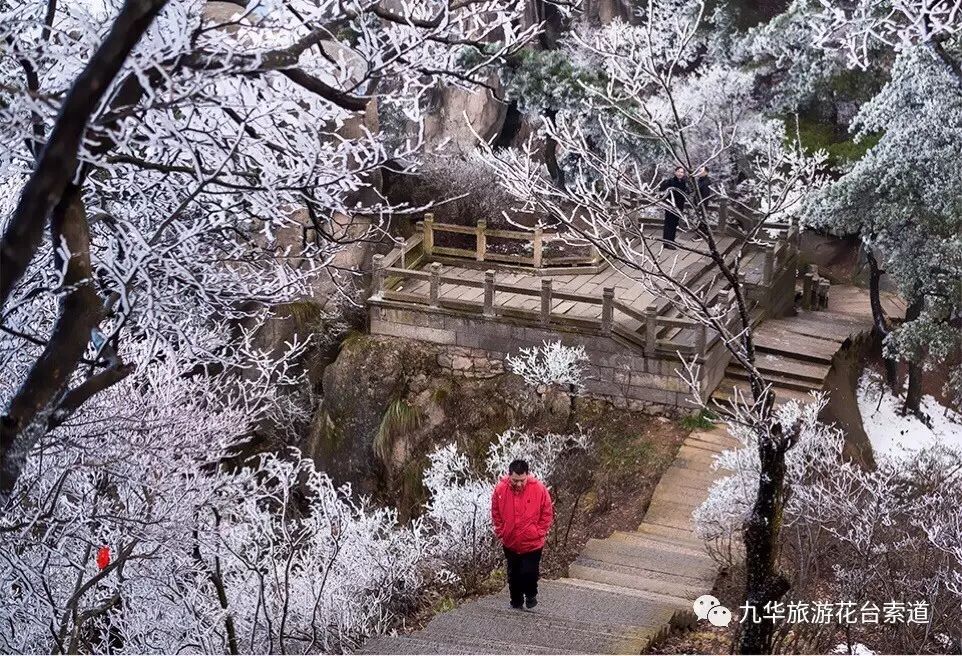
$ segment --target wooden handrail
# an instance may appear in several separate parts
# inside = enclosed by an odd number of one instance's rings
[[[538,225],[531,231],[493,229],[487,227],[485,220],[479,220],[475,226],[435,222],[431,213],[426,213],[423,221],[418,223],[423,236],[422,240],[424,253],[428,256],[437,255],[473,259],[479,262],[490,261],[526,265],[539,269],[549,266],[558,267],[568,265],[573,266],[595,264],[600,260],[594,246],[586,245],[590,251],[587,256],[571,255],[544,255],[544,247],[546,243],[565,238],[561,233],[553,232],[547,233]],[[505,239],[531,243],[532,255],[496,253],[488,249],[488,238]],[[457,247],[435,245],[435,235],[438,232],[475,236],[475,249]]]

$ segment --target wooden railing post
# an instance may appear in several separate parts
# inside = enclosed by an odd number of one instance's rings
[[[601,321],[601,328],[603,333],[608,334],[611,332],[613,324],[614,299],[615,289],[612,287],[607,287],[603,289],[603,297]]]
[[[490,269],[485,272],[484,285],[483,315],[489,317],[494,316],[495,279],[495,271]]]
[[[423,243],[422,248],[425,256],[432,256],[434,245],[433,230],[434,217],[433,213],[426,213],[422,226],[423,234]]]
[[[827,309],[829,291],[830,287],[830,281],[824,278],[819,280],[818,287],[818,301],[817,305],[818,309]]]
[[[373,255],[372,288],[370,298],[378,300],[382,299],[383,295],[385,278],[385,268],[383,264],[384,259],[384,255]]]
[[[727,198],[720,198],[718,202],[718,207],[717,228],[720,235],[724,235],[728,222],[729,207]]]
[[[540,225],[534,228],[533,243],[533,265],[536,269],[540,269],[542,267],[543,255],[543,231]]]
[[[435,262],[430,265],[430,306],[434,308],[439,307],[440,274],[441,270],[441,263]]]
[[[648,305],[645,311],[645,341],[644,350],[646,355],[654,355],[657,344],[657,309],[655,305]]]
[[[804,310],[812,310],[812,305],[811,301],[812,297],[814,278],[813,274],[809,271],[804,274],[803,279],[802,306]]]
[[[486,221],[482,219],[477,222],[476,233],[476,261],[484,261],[486,249]]]
[[[543,325],[547,325],[550,320],[550,315],[552,303],[552,283],[551,279],[542,279],[541,290],[541,307],[540,320]]]
[[[706,352],[707,336],[707,328],[705,324],[699,324],[696,328],[696,340],[695,344],[696,352],[700,358],[704,358]]]
[[[789,227],[787,237],[788,240],[796,252],[800,249],[800,245],[801,229],[798,217],[792,216],[789,220]]]
[[[762,283],[767,286],[772,283],[775,262],[774,259],[774,246],[771,248],[766,248],[764,254],[762,278]]]

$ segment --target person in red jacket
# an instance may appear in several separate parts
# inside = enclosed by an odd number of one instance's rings
[[[553,521],[553,504],[548,491],[541,481],[530,475],[527,461],[514,459],[509,465],[508,474],[496,485],[492,496],[491,513],[494,530],[504,549],[511,607],[518,608],[524,606],[530,609],[537,605],[537,587],[541,557],[546,537]]]

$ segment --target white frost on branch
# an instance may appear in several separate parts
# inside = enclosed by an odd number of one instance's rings
[[[521,349],[517,356],[508,356],[506,362],[511,372],[524,378],[525,382],[535,387],[557,385],[568,387],[576,391],[583,389],[585,373],[588,358],[583,345],[566,346],[559,340],[552,342],[545,340],[541,346]]]

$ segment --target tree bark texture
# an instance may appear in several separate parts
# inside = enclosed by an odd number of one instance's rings
[[[870,294],[870,303],[873,316],[873,330],[883,349],[884,355],[884,340],[888,336],[890,329],[881,304],[880,295],[880,283],[881,277],[884,273],[879,266],[878,262],[870,248],[866,248],[866,255],[870,270],[869,288]],[[898,364],[894,358],[884,357],[886,380],[888,386],[894,395],[899,393]]]

